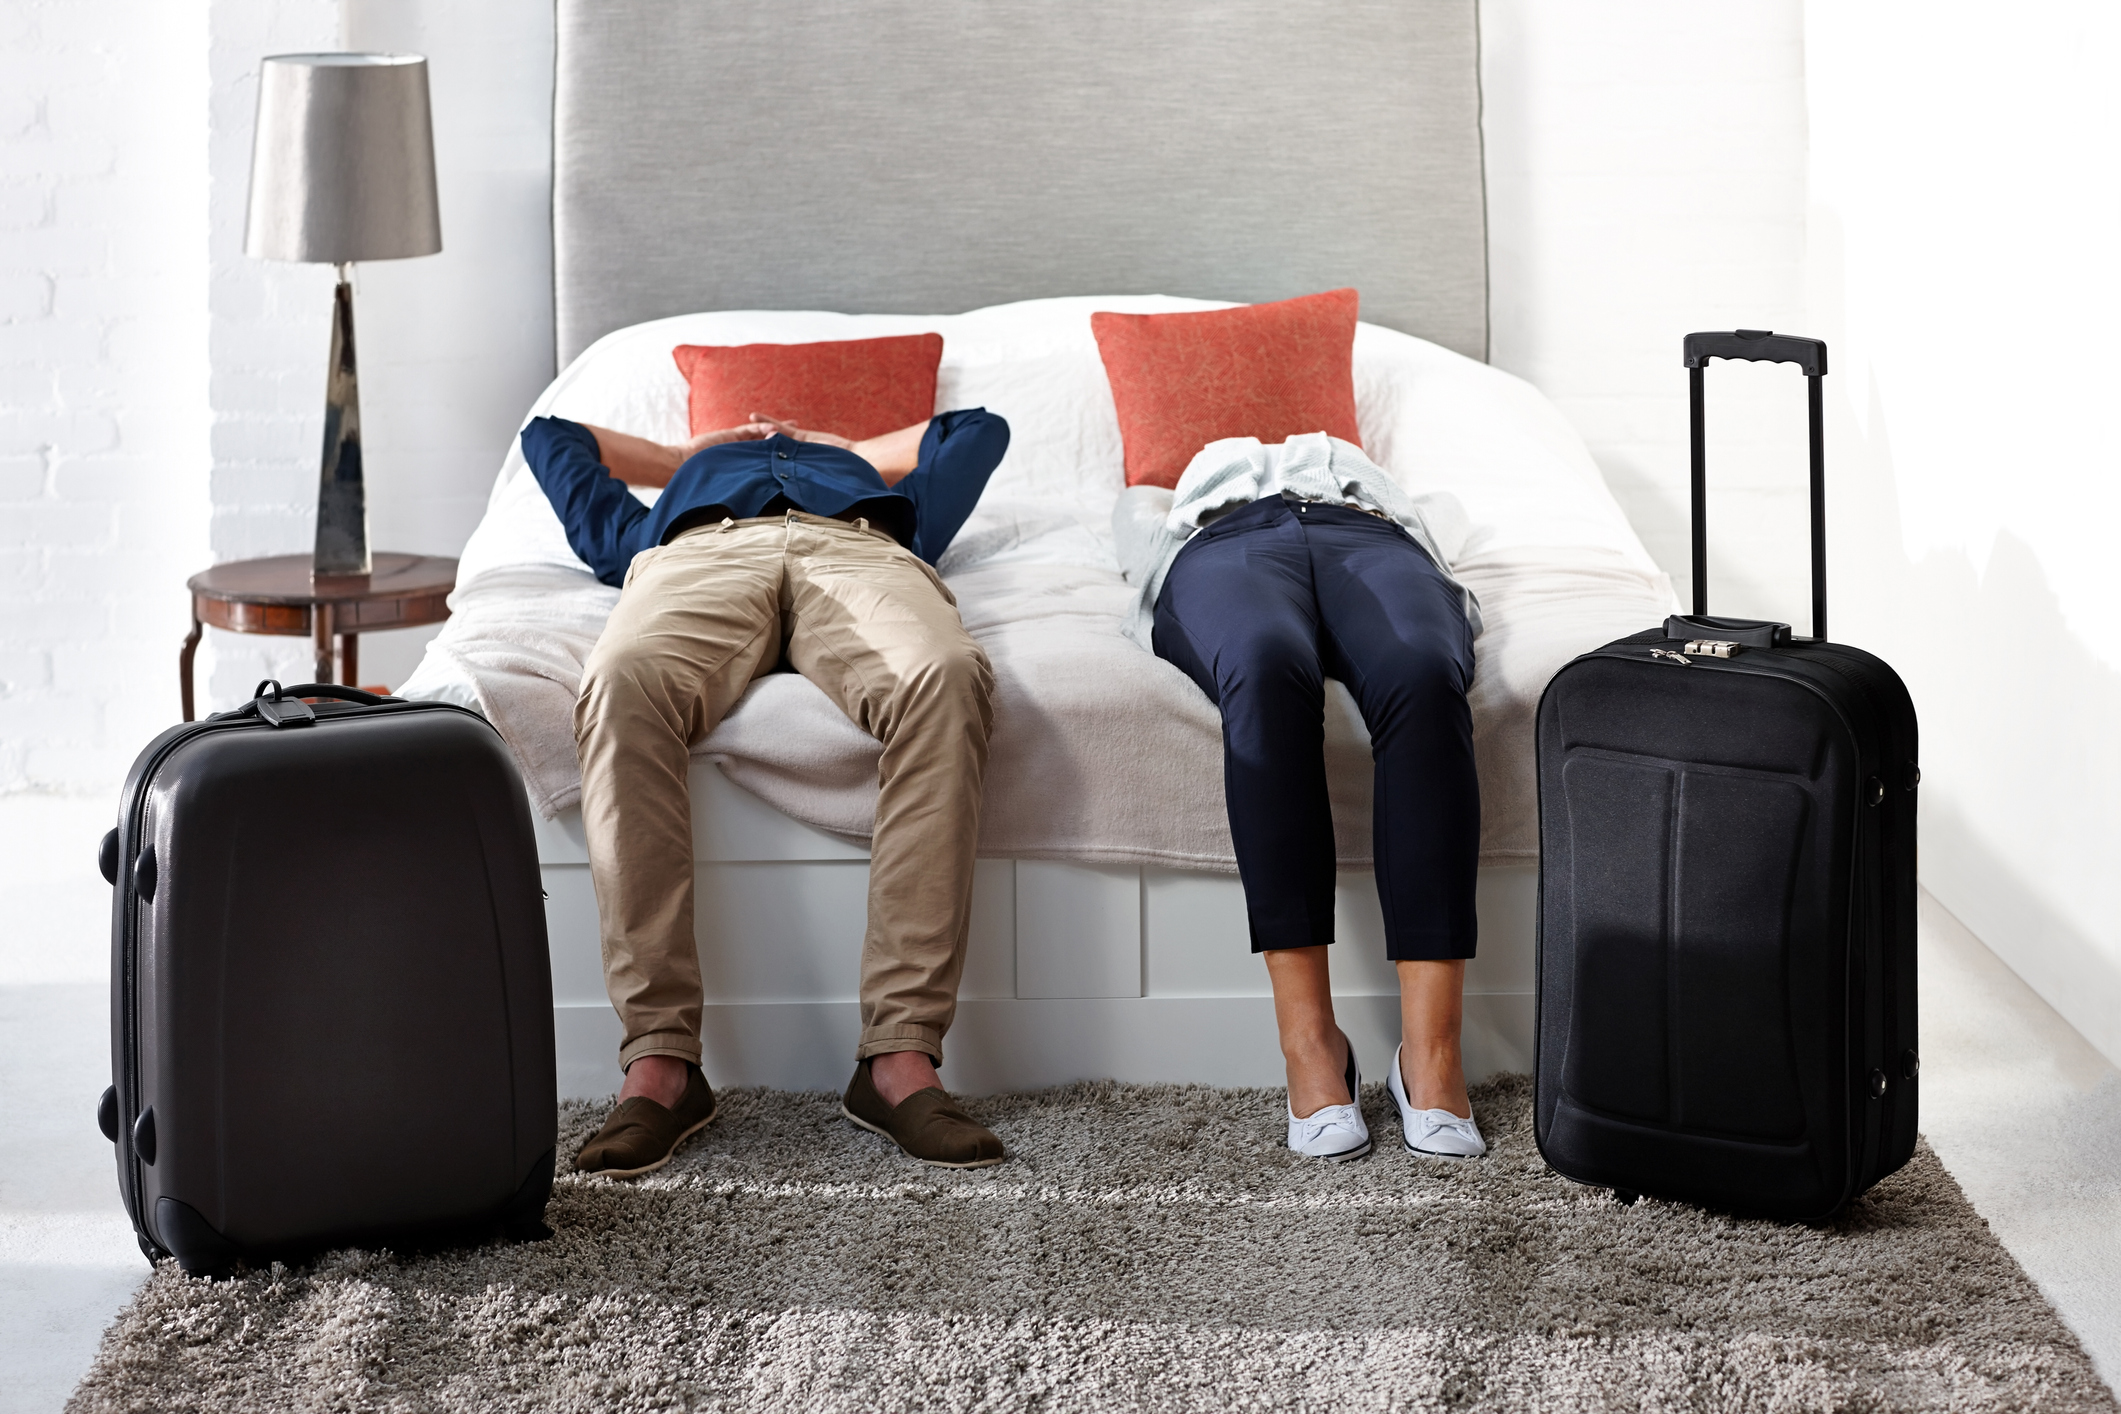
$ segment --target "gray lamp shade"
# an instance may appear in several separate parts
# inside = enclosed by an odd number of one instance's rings
[[[338,263],[430,255],[441,249],[426,60],[418,55],[330,53],[269,56],[262,63],[244,252],[252,256],[283,261]]]

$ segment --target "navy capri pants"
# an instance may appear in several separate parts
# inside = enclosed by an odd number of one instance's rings
[[[1472,634],[1458,592],[1398,524],[1346,506],[1288,500],[1275,494],[1202,527],[1175,557],[1155,608],[1153,640],[1156,653],[1185,672],[1219,705],[1223,720],[1226,800],[1255,952],[1332,943],[1336,856],[1323,753],[1324,678],[1347,685],[1371,734],[1374,760],[1374,856],[1390,960],[1468,959],[1475,954],[1479,800],[1467,693],[1474,671]]]

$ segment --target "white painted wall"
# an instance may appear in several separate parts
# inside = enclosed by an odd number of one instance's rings
[[[1805,151],[1802,0],[1712,6],[1680,0],[1482,0],[1483,81],[1491,272],[1491,361],[1539,386],[1573,421],[1650,551],[1689,600],[1687,388],[1679,347],[1686,332],[1751,327],[1804,333]],[[1710,374],[1711,606],[1718,612],[1810,622],[1803,491],[1806,463],[1803,379],[1789,366],[1718,364]]]
[[[189,7],[148,0],[0,0],[0,793],[117,782],[140,744],[176,714],[175,655],[188,623],[183,580],[206,560],[208,447],[204,404],[205,204],[201,184],[206,104],[205,16]]]
[[[374,534],[378,546],[454,556],[483,514],[492,481],[532,401],[554,375],[550,198],[553,19],[549,0],[343,0],[346,48],[421,53],[429,59],[444,250],[433,258],[375,263],[361,269],[362,383],[376,414],[364,430]]]
[[[2115,180],[2121,109],[2110,74],[2121,59],[2121,11],[2085,0],[2044,0],[1997,24],[1993,8],[1882,0],[1828,0],[1808,6],[1808,86],[1812,128],[1811,304],[1816,331],[1833,343],[1829,439],[1838,475],[1837,533],[1865,553],[1841,559],[1840,636],[1880,652],[1908,679],[1923,723],[1923,878],[1930,890],[2110,1058],[2121,1060],[2121,590],[2121,447],[2110,424],[2121,351],[2111,332],[2121,315],[2121,184]]]
[[[2105,331],[2121,302],[2121,189],[2112,178],[2121,108],[2106,74],[2121,55],[2121,13],[2083,0],[2049,0],[2000,27],[1989,10],[1869,0],[1698,7],[1671,0],[1482,0],[1495,363],[1540,385],[1576,423],[1648,546],[1686,586],[1686,389],[1677,344],[1687,330],[1757,326],[1827,339],[1829,541],[1834,637],[1876,650],[1908,678],[1924,729],[1923,882],[2111,1058],[2121,1052],[2121,650],[2121,557],[2111,546],[2121,506],[2121,455],[2102,424],[2121,354]],[[1789,368],[1717,365],[1710,374],[1713,607],[1804,623],[1802,383]]]

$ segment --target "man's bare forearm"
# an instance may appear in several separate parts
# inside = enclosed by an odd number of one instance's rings
[[[614,477],[627,484],[660,487],[666,485],[681,463],[680,449],[636,436],[584,423],[584,427],[596,439],[599,459]]]
[[[925,420],[911,426],[873,438],[853,443],[851,449],[875,467],[887,485],[894,485],[915,469],[922,440],[929,423]]]
[[[754,422],[731,428],[706,432],[678,445],[661,444],[648,439],[587,424],[581,424],[597,440],[599,459],[614,477],[630,485],[664,487],[685,461],[706,447],[729,441],[754,440],[771,435],[773,429]]]

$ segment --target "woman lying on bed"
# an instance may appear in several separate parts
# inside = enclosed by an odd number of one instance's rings
[[[1255,951],[1266,958],[1288,1078],[1288,1146],[1305,1156],[1350,1159],[1370,1150],[1355,1053],[1334,1019],[1326,954],[1333,935],[1336,856],[1323,752],[1323,679],[1334,676],[1350,689],[1371,734],[1375,768],[1374,856],[1389,953],[1400,975],[1402,1036],[1389,1079],[1410,1151],[1460,1159],[1486,1152],[1467,1099],[1460,1044],[1465,960],[1474,955],[1479,803],[1468,698],[1479,612],[1471,595],[1448,574],[1420,512],[1404,491],[1353,445],[1318,432],[1269,446],[1248,438],[1212,443],[1193,459],[1173,491],[1134,486],[1114,513],[1121,563],[1141,593],[1130,635],[1191,676],[1223,713],[1227,807]]]

